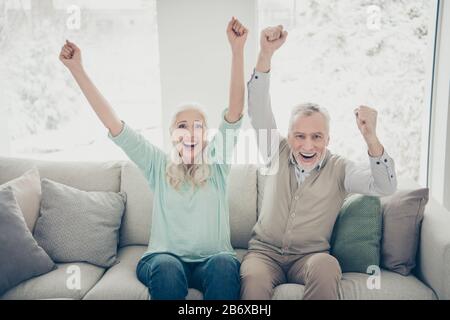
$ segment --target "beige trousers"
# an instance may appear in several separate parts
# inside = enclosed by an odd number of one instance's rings
[[[305,285],[304,300],[335,300],[339,298],[338,287],[342,274],[341,269],[337,260],[327,252],[304,255],[281,255],[275,252],[249,251],[244,258],[241,265],[241,298],[244,300],[268,300],[272,299],[275,287],[285,283],[293,283]]]

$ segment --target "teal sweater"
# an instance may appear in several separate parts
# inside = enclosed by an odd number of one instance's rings
[[[117,144],[140,169],[154,194],[152,223],[150,239],[147,251],[144,256],[154,253],[171,253],[176,255],[186,262],[201,262],[216,254],[223,253],[236,254],[231,246],[227,183],[233,151],[237,141],[237,135],[242,123],[242,119],[233,124],[227,122],[224,117],[225,109],[219,130],[207,147],[208,161],[210,165],[211,175],[204,187],[194,188],[186,182],[179,190],[175,190],[168,182],[166,178],[166,168],[168,161],[168,155],[148,142],[144,137],[132,129],[125,122],[121,133],[114,138],[109,132],[108,137]]]

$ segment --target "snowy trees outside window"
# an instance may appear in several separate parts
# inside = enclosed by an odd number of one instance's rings
[[[66,38],[77,43],[82,50],[83,60],[87,72],[121,117],[157,145],[162,144],[158,44],[155,0],[98,0],[94,1],[80,0],[0,0],[0,105],[8,119],[8,131],[11,156],[58,160],[107,160],[124,157],[107,139],[107,132],[98,120],[67,69],[61,64],[58,57]]]
[[[396,161],[399,175],[417,180],[426,168],[427,145],[437,0],[257,0],[258,29],[251,32],[258,32],[265,26],[283,24],[289,32],[288,42],[274,57],[272,69],[272,104],[279,128],[286,134],[291,107],[302,102],[316,102],[328,108],[332,119],[330,150],[356,161],[367,162],[367,151],[354,119],[353,110],[360,105],[368,105],[379,110],[378,134],[387,151]],[[69,73],[58,60],[59,51],[66,38],[75,42],[83,49],[83,60],[88,73],[122,118],[127,121],[159,147],[162,143],[161,104],[156,0],[0,0],[0,118],[7,114],[9,142],[12,156],[62,160],[108,160],[124,156],[106,137],[106,131],[95,116]],[[0,119],[0,126],[4,126],[4,119]]]
[[[302,102],[317,102],[328,109],[332,120],[330,148],[333,152],[357,161],[367,162],[367,150],[355,124],[353,110],[360,105],[375,107],[379,112],[378,134],[388,153],[395,159],[399,175],[418,180],[421,168],[421,154],[427,151],[428,114],[430,107],[430,101],[437,0],[369,0],[365,1],[345,0],[259,0],[258,10],[260,27],[282,24],[289,32],[287,43],[274,58],[272,69],[272,103],[278,126],[286,133],[291,107]]]

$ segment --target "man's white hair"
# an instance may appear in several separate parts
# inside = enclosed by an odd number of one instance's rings
[[[322,114],[325,118],[326,124],[327,133],[329,133],[330,125],[330,117],[328,112],[326,108],[322,107],[317,104],[313,103],[306,103],[295,106],[292,110],[292,111],[289,123],[289,133],[292,133],[294,126],[295,122],[299,116],[311,116],[316,113]]]

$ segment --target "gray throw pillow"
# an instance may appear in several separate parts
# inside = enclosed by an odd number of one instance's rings
[[[42,195],[40,215],[36,223],[34,234],[37,241],[56,262],[64,263],[77,262],[87,262],[100,267],[111,267],[116,261],[117,249],[119,238],[119,230],[125,207],[126,197],[125,193],[103,192],[88,192],[76,189],[47,179],[42,179]]]
[[[419,189],[411,191],[400,191],[389,197],[381,199],[383,214],[383,232],[381,254],[381,259],[382,267],[405,276],[409,275],[416,265],[416,256],[419,242],[421,225],[423,220],[425,207],[429,199],[429,189]]]
[[[56,268],[55,264],[43,249],[36,242],[28,228],[13,192],[12,187],[9,186],[0,190],[0,296],[21,282],[40,275],[50,272]]]

